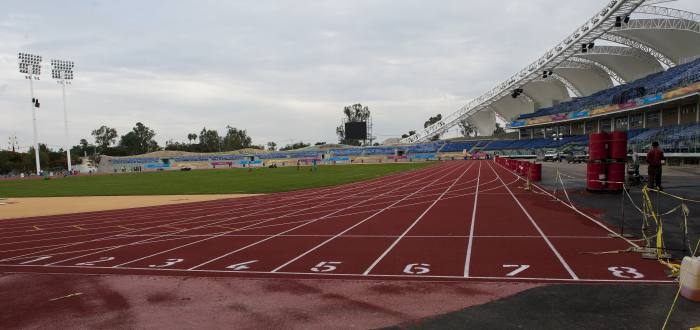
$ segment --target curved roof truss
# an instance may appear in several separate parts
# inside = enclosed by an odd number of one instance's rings
[[[524,95],[522,101],[541,105],[549,103],[553,100],[552,95],[540,95],[542,90],[533,89],[537,82],[556,83],[578,97],[585,96],[605,86],[607,80],[622,84],[665,69],[660,64],[671,67],[700,53],[700,14],[682,10],[652,5],[674,1],[672,0],[611,0],[609,4],[568,37],[547,52],[543,56],[503,82],[436,123],[403,140],[404,144],[427,140],[436,135],[442,134],[462,120],[482,111],[496,111],[491,105],[510,96],[514,89],[525,89],[531,95]],[[582,45],[592,43],[599,39],[622,45],[620,46],[598,45],[581,53]],[[621,26],[615,26],[620,18],[631,16],[635,14],[629,21]],[[551,73],[548,78],[542,78],[542,71]],[[501,102],[499,107],[513,103]]]
[[[693,21],[697,22],[700,21],[700,14],[688,11],[678,9],[659,6],[645,5],[640,7],[634,12],[640,14],[645,14],[668,17],[678,19]]]
[[[601,36],[599,39],[612,42],[638,49],[653,56],[660,62],[667,66],[671,67],[676,65],[676,63],[662,52],[643,42],[626,37],[607,33]]]
[[[611,79],[619,84],[625,84],[626,80],[621,77],[613,70],[607,66],[599,62],[593,60],[580,57],[572,57],[568,62],[575,63],[589,64],[588,67],[593,66],[603,70]]]
[[[534,62],[524,68],[510,78],[473,100],[453,113],[444,117],[441,121],[420,130],[415,134],[400,141],[404,143],[412,143],[426,140],[443,133],[457,124],[460,120],[486,108],[492,103],[509,94],[515,89],[520,88],[531,81],[540,78],[542,70],[554,68],[580,51],[582,44],[588,44],[593,42],[601,36],[611,30],[615,24],[616,16],[624,17],[632,14],[637,8],[643,4],[645,0],[611,0],[608,4],[569,36],[555,46]]]

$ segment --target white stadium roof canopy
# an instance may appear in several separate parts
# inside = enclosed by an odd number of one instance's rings
[[[506,80],[431,126],[419,130],[413,135],[403,139],[402,143],[414,143],[428,140],[436,135],[443,134],[466,118],[476,124],[479,135],[490,135],[495,128],[496,117],[509,119],[569,100],[573,97],[587,96],[601,90],[638,79],[697,58],[700,54],[700,14],[662,6],[667,0],[613,0],[565,39],[548,51],[540,58]],[[523,90],[516,99],[510,95],[516,90]],[[543,79],[544,71],[553,73]],[[583,52],[584,44],[587,49]]]

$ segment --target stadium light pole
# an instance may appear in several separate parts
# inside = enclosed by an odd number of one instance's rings
[[[70,84],[73,78],[74,61],[51,59],[52,71],[52,77],[58,81],[56,82],[62,86],[64,121],[65,145],[67,157],[67,168],[69,172],[72,172],[72,165],[70,151],[70,140],[68,124],[66,93],[66,84]]]
[[[18,53],[19,63],[19,72],[25,74],[25,79],[28,79],[30,83],[30,91],[32,104],[33,122],[33,138],[35,153],[36,171],[37,175],[41,175],[41,171],[37,131],[36,118],[36,110],[40,105],[38,99],[36,99],[34,95],[33,80],[39,80],[39,76],[41,72],[41,67],[42,57],[38,55],[23,53]]]

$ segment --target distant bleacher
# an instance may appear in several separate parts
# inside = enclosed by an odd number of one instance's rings
[[[585,97],[576,98],[570,101],[561,103],[555,106],[541,109],[533,113],[523,114],[518,117],[518,119],[524,119],[570,112],[593,108],[613,104],[620,104],[636,98],[651,96],[700,81],[700,58],[691,62],[673,67],[665,71],[655,73],[630,83],[620,85],[600,91],[589,96]]]
[[[449,141],[445,146],[440,149],[440,151],[446,153],[457,152],[461,152],[464,150],[470,151],[476,144],[478,142],[474,141]]]

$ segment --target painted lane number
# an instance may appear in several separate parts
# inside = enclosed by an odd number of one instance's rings
[[[249,265],[255,263],[259,261],[260,260],[251,260],[253,261],[249,261],[241,263],[231,265],[226,267],[226,269],[234,270],[235,271],[239,271],[247,269],[251,269]]]
[[[160,265],[156,265],[156,264],[149,265],[150,268],[164,268],[169,267],[173,265],[181,262],[185,260],[183,259],[177,258],[173,258],[171,259],[166,259],[165,263]]]
[[[51,256],[41,256],[37,257],[34,257],[34,258],[24,262],[18,264],[22,265],[27,264],[28,264],[51,258]]]
[[[418,263],[414,263],[412,264],[408,264],[402,271],[406,274],[419,275],[426,274],[430,272],[430,264]]]
[[[337,269],[337,265],[339,265],[343,262],[333,261],[323,261],[311,268],[311,271],[316,272],[331,272]]]
[[[530,265],[503,265],[503,268],[515,268],[515,269],[507,274],[505,275],[508,277],[512,277],[524,271],[530,267]]]
[[[83,262],[75,264],[78,266],[93,266],[98,263],[101,263],[113,260],[116,258],[114,257],[101,257],[100,259],[93,261]]]
[[[615,277],[622,278],[627,278],[638,279],[645,278],[643,274],[639,273],[637,269],[630,267],[623,267],[615,266],[613,267],[609,267],[608,269]]]

